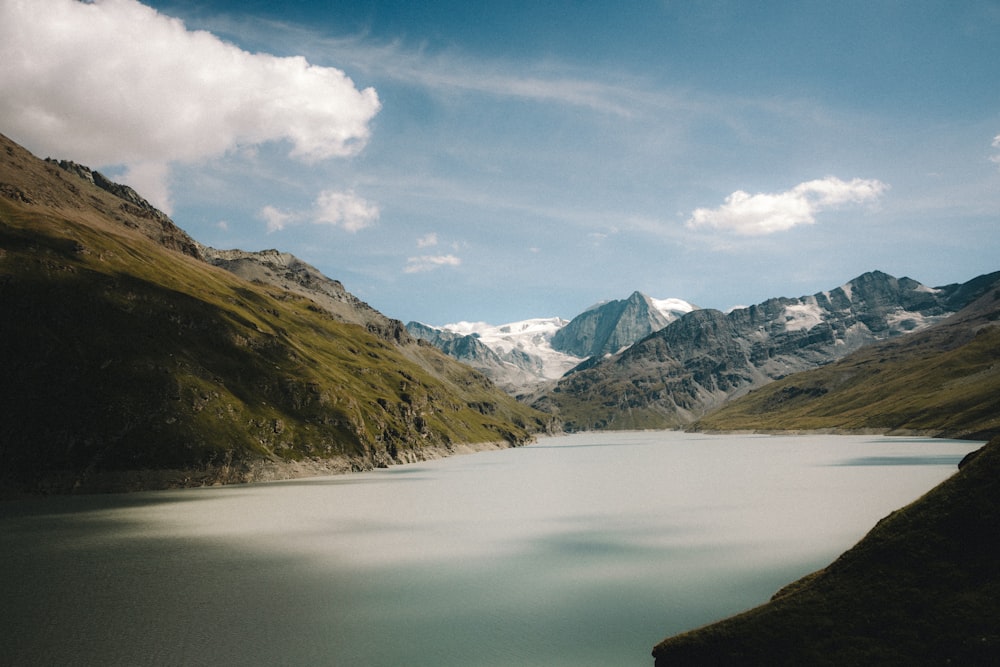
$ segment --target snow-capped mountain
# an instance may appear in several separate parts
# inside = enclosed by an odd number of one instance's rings
[[[824,365],[871,343],[922,329],[951,315],[980,294],[991,275],[957,285],[932,288],[908,278],[898,278],[876,271],[861,275],[840,287],[797,298],[777,298],[726,313],[713,309],[694,310],[622,351],[605,357],[594,357],[534,402],[534,406],[559,415],[568,429],[634,428],[665,428],[685,425],[734,396],[790,374]]]
[[[673,321],[698,307],[680,299],[653,299],[637,291],[626,299],[609,301],[593,306],[576,317],[553,335],[552,342],[553,349],[585,358],[598,357],[619,352],[652,333],[663,328]]]
[[[413,322],[406,325],[411,335],[429,342],[451,356],[480,370],[508,392],[516,394],[531,390],[546,382],[556,380],[592,356],[618,352],[697,307],[681,299],[657,299],[635,292],[628,299],[603,302],[590,308],[571,320],[556,317],[531,319],[499,325],[465,321],[436,326]]]
[[[506,392],[517,395],[546,381],[561,377],[567,370],[576,366],[582,360],[553,350],[548,342],[555,327],[538,319],[498,326],[464,322],[437,327],[411,321],[405,326],[412,336],[430,343],[446,354],[482,372]],[[559,323],[555,317],[550,321]]]

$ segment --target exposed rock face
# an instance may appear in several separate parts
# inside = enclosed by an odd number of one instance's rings
[[[918,330],[949,315],[973,298],[977,287],[955,285],[932,289],[908,278],[898,279],[878,271],[865,274],[836,289],[795,299],[776,298],[726,314],[715,310],[695,310],[617,355],[580,368],[535,402],[536,406],[558,413],[569,429],[670,427],[687,424],[729,398],[786,375],[828,363],[872,342]]]
[[[54,164],[122,200],[121,209],[141,222],[134,225],[146,235],[166,247],[199,258],[198,250],[199,244],[174,224],[170,218],[143,198],[132,188],[109,180],[99,172],[71,161],[47,159],[46,162]]]
[[[249,281],[276,287],[310,298],[326,311],[340,321],[361,325],[381,338],[399,343],[409,343],[413,341],[400,321],[389,318],[348,292],[340,282],[327,277],[314,267],[292,255],[274,249],[252,252],[237,249],[221,250],[198,244],[200,253],[206,261]]]
[[[958,312],[918,332],[873,343],[822,367],[794,374],[744,395],[697,421],[692,428],[724,431],[839,430],[883,431],[987,440],[1000,432],[1000,417],[996,398],[1000,393],[1000,271],[968,282],[961,298],[948,297],[953,304],[985,288],[981,294]]]
[[[667,325],[671,320],[654,306],[649,297],[637,291],[624,300],[614,300],[592,308],[574,318],[552,337],[552,348],[581,357],[597,357],[615,353]]]
[[[128,187],[113,183],[97,172],[72,162],[39,159],[5,136],[0,135],[0,157],[5,168],[0,185],[0,198],[12,202],[65,213],[69,211],[87,216],[96,222],[95,214],[100,217],[100,223],[130,229],[149,238],[165,247],[200,259],[197,243],[166,216]]]
[[[486,368],[501,367],[504,363],[495,352],[484,344],[475,335],[464,335],[425,325],[418,322],[410,322],[406,326],[409,333],[419,339],[429,342],[449,356],[477,368],[481,367]]]

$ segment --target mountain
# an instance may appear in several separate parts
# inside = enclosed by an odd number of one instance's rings
[[[481,371],[499,386],[513,395],[523,394],[536,388],[540,384],[555,380],[580,363],[584,359],[553,349],[551,339],[567,322],[559,318],[536,318],[497,326],[479,322],[462,322],[435,327],[415,322],[406,325],[409,333],[436,346],[447,354]]]
[[[922,331],[865,347],[834,363],[810,371],[798,373],[751,392],[696,422],[692,428],[705,430],[871,429],[894,432],[913,432],[950,437],[985,439],[1000,433],[1000,289],[1000,272],[977,278],[972,287],[962,289],[967,296],[979,295],[959,312]]]
[[[255,252],[239,250],[219,250],[198,244],[198,248],[201,256],[208,262],[248,281],[277,287],[310,299],[339,321],[359,325],[381,338],[403,344],[412,341],[401,322],[389,318],[348,292],[339,281],[328,278],[314,267],[290,254],[273,249]]]
[[[416,322],[411,322],[406,325],[407,332],[413,337],[429,343],[447,355],[481,372],[499,387],[514,396],[521,390],[536,383],[542,370],[541,359],[530,358],[527,354],[514,351],[504,353],[503,357],[481,341],[478,336],[461,334]]]
[[[966,458],[955,475],[912,504],[883,518],[859,543],[827,567],[783,588],[769,603],[726,620],[664,640],[652,650],[658,667],[673,665],[708,666],[795,665],[994,665],[1000,652],[1000,571],[997,566],[997,528],[1000,524],[1000,436]]]
[[[624,300],[615,300],[599,304],[578,315],[553,335],[551,344],[554,349],[579,357],[599,357],[618,352],[650,334],[663,328],[678,317],[696,308],[690,304],[680,300],[662,300],[663,310],[649,297],[637,291]]]
[[[957,313],[916,333],[867,346],[831,364],[774,382],[730,403],[692,426],[699,429],[791,430],[796,429],[863,429],[992,440],[983,448],[965,458],[958,473],[914,503],[882,519],[864,539],[829,566],[781,589],[767,604],[734,617],[663,641],[653,650],[657,665],[792,665],[893,664],[904,665],[994,665],[1000,649],[1000,581],[995,547],[1000,515],[1000,315],[1000,272],[980,277],[947,291],[952,303],[969,302]]]
[[[628,346],[697,307],[680,299],[654,299],[635,291],[628,299],[605,302],[593,306],[568,322],[559,318],[538,318],[496,326],[483,323],[462,322],[435,327],[413,321],[406,325],[411,335],[431,343],[449,355],[479,370],[511,394],[523,396],[560,377],[592,356],[601,356]]]
[[[9,417],[0,424],[0,483],[9,488],[37,491],[116,490],[241,481],[366,468],[433,457],[488,443],[521,444],[548,426],[548,418],[513,400],[479,373],[410,338],[401,324],[381,315],[295,257],[275,252],[218,251],[201,246],[133,192],[79,165],[40,160],[0,134],[0,351],[0,398]]]
[[[983,279],[931,289],[910,278],[898,278],[876,271],[862,275],[835,289],[797,298],[774,298],[754,306],[725,313],[711,309],[693,310],[620,353],[584,364],[534,400],[532,405],[557,416],[568,430],[595,429],[669,428],[689,424],[730,399],[792,373],[822,366],[866,345],[917,331],[954,313],[985,290]]]

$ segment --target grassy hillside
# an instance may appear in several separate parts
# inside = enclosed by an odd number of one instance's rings
[[[770,603],[713,625],[665,640],[653,650],[657,666],[688,665],[993,665],[1000,656],[1000,578],[996,550],[1000,528],[1000,437],[966,459],[959,472],[917,501],[884,519],[857,545],[826,568],[779,591]]]
[[[331,469],[363,468],[439,455],[466,443],[523,443],[544,428],[546,417],[508,398],[481,375],[435,351],[430,345],[398,345],[370,333],[363,327],[338,321],[308,298],[277,288],[252,283],[163,245],[145,231],[107,214],[109,195],[82,180],[46,176],[46,169],[30,163],[34,180],[25,178],[25,168],[7,163],[0,172],[0,399],[8,417],[0,423],[0,475],[6,484],[22,488],[96,488],[108,483],[110,472],[175,469],[182,473],[166,478],[110,475],[132,486],[237,481],[253,477],[263,463],[311,461]],[[60,180],[77,190],[67,201],[60,200]]]
[[[693,428],[704,430],[871,429],[883,431],[918,432],[949,437],[988,439],[1000,431],[1000,283],[954,316],[921,332],[867,347],[831,365],[793,375],[756,390],[698,421]]]

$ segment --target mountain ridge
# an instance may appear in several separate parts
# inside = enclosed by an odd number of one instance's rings
[[[875,341],[917,331],[953,313],[977,289],[971,284],[929,288],[909,278],[898,279],[880,271],[871,271],[831,290],[796,298],[778,297],[727,313],[707,308],[692,311],[615,355],[587,362],[533,399],[531,405],[558,416],[568,430],[653,428],[684,427],[734,397],[792,373],[821,366]]]
[[[971,298],[961,310],[933,325],[904,337],[888,339],[862,348],[823,367],[795,374],[767,385],[729,403],[692,424],[691,429],[704,430],[878,429],[891,432],[918,432],[948,437],[987,439],[1000,432],[1000,409],[982,398],[1000,394],[1000,271],[971,280],[956,303]]]
[[[0,295],[6,311],[0,323],[0,399],[16,418],[0,424],[0,483],[9,488],[33,491],[101,491],[200,485],[364,469],[441,456],[475,447],[521,445],[549,427],[549,418],[513,400],[480,374],[409,338],[401,325],[361,305],[329,279],[320,280],[290,255],[233,251],[221,255],[259,272],[251,282],[204,260],[201,247],[171,222],[99,186],[83,173],[40,160],[0,134]],[[348,307],[359,321],[350,322],[327,306]],[[313,297],[326,294],[326,306]]]

